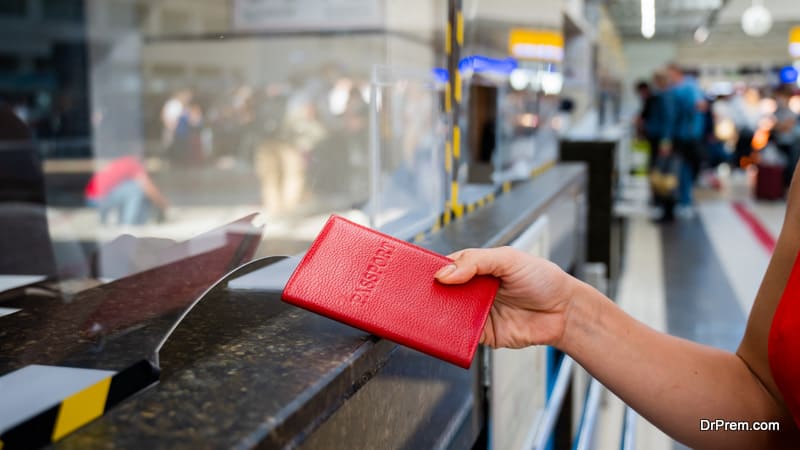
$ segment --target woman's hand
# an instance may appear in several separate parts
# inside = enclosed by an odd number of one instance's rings
[[[509,247],[488,249],[465,249],[448,256],[455,261],[440,270],[436,275],[437,280],[445,284],[459,284],[467,282],[476,275],[493,275],[502,281],[482,334],[481,342],[492,347],[520,348],[535,345],[545,344],[558,346],[563,335],[570,304],[576,284],[580,283],[549,261],[526,254]]]

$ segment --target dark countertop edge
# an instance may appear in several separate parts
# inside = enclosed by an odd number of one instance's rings
[[[499,231],[495,237],[485,243],[483,247],[491,247],[509,244],[540,216],[542,212],[555,202],[558,196],[563,191],[559,190],[555,194],[550,196],[543,201],[536,203],[523,214],[518,219]],[[587,181],[586,170],[580,170],[586,167],[581,163],[560,163],[560,165],[540,176],[544,177],[553,170],[561,168],[574,172],[566,174],[571,178],[562,187],[567,188],[576,183],[585,185]],[[525,184],[530,187],[535,179],[530,183]],[[513,191],[507,195],[513,194]]]
[[[247,431],[232,447],[237,449],[266,448],[297,448],[363,386],[375,377],[391,359],[399,347],[397,343],[372,336],[358,346],[337,364],[317,379],[300,394],[274,412],[269,419],[265,418],[259,425]],[[515,183],[511,191],[500,195],[491,203],[457,220],[426,238],[420,245],[436,252],[447,253],[466,247],[490,247],[508,244],[567,191],[586,184],[587,178],[586,166],[581,163],[561,163],[533,179]]]
[[[296,448],[320,425],[339,409],[341,405],[379,372],[399,345],[386,339],[376,339],[365,343],[332,372],[319,380],[311,388],[282,409],[275,419],[276,425],[271,427],[267,424],[247,439],[240,442],[236,448],[249,449],[274,436],[285,435],[284,430],[303,430],[296,433],[290,433],[293,437],[286,441],[279,440],[272,443],[285,448]],[[480,237],[478,232],[473,247],[490,247],[508,244],[528,226],[568,188],[577,184],[584,185],[587,179],[585,165],[581,163],[561,163],[536,178],[519,183],[509,192],[500,196],[492,203],[445,227],[421,243],[422,247],[441,252],[460,250],[449,243],[448,236],[464,231],[458,230],[485,216],[491,216],[496,208],[510,201],[518,202],[532,199],[529,194],[541,192],[543,182],[547,189],[548,195],[533,198],[529,206],[504,228],[490,233],[491,237]],[[333,401],[325,401],[326,395],[335,384],[340,388],[347,386]],[[300,420],[307,417],[302,411],[320,411],[312,421]]]
[[[302,394],[281,409],[270,423],[265,423],[233,448],[247,450],[260,446],[267,442],[289,449],[299,447],[306,438],[332,415],[353,395],[385,366],[391,356],[397,350],[398,345],[390,341],[373,336],[362,345],[336,368],[321,378]],[[333,388],[341,395],[328,397],[323,394]],[[289,439],[281,439],[281,436],[289,436]],[[325,400],[333,397],[332,401]],[[310,421],[305,419],[313,417]]]

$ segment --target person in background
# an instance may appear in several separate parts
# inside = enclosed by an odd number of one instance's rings
[[[743,91],[734,96],[730,101],[730,112],[737,134],[736,142],[734,148],[734,167],[740,167],[743,159],[748,158],[752,152],[752,141],[756,131],[762,118],[762,114],[760,104],[761,100],[761,96],[758,90],[753,87],[746,87]]]
[[[184,114],[193,97],[192,91],[188,89],[179,90],[165,102],[161,110],[162,136],[162,145],[165,150],[172,146],[175,136],[175,132],[180,119]]]
[[[638,96],[641,102],[641,109],[639,115],[636,119],[636,126],[638,135],[642,137],[646,136],[645,125],[652,110],[652,103],[653,97],[651,88],[647,81],[642,80],[637,83],[635,89]]]
[[[126,155],[114,159],[93,175],[85,188],[85,194],[88,204],[97,207],[100,214],[101,223],[107,223],[108,215],[117,212],[119,225],[141,225],[155,218],[159,219],[163,217],[168,206],[168,201],[155,184],[137,157],[132,155]]]
[[[694,182],[699,172],[703,159],[703,149],[701,144],[704,128],[704,113],[708,106],[703,94],[693,78],[687,77],[679,66],[673,63],[667,66],[666,72],[670,84],[670,88],[667,93],[666,101],[670,102],[670,106],[666,109],[667,113],[664,136],[660,144],[679,155],[682,160],[680,177],[678,214],[685,217],[693,216],[692,203],[692,190]]]
[[[669,113],[666,109],[670,106],[665,99],[665,92],[669,87],[666,73],[662,71],[656,71],[653,76],[653,81],[652,88],[648,88],[648,97],[644,100],[641,117],[643,134],[650,146],[651,155],[649,164],[651,170],[659,153],[659,145],[664,136],[665,130],[665,121]]]
[[[177,125],[174,131],[173,152],[172,156],[176,161],[193,164],[195,165],[201,163],[205,156],[202,139],[202,131],[204,124],[204,116],[202,107],[196,102],[192,102],[186,108],[178,120]]]
[[[790,183],[793,169],[796,164],[797,160],[796,144],[797,136],[795,131],[797,122],[797,117],[789,107],[789,102],[792,92],[790,88],[786,87],[782,87],[775,91],[776,109],[774,116],[775,123],[771,135],[780,153],[785,157],[786,163],[784,171],[784,179],[786,186]]]

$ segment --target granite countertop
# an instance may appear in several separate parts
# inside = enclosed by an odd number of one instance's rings
[[[398,346],[336,322],[282,303],[278,291],[268,292],[235,291],[224,287],[213,291],[190,311],[161,350],[161,382],[125,401],[105,415],[53,445],[57,449],[116,448],[180,449],[225,448],[291,448],[299,445],[389,362],[397,354]],[[586,185],[585,170],[581,164],[560,164],[531,181],[521,183],[489,205],[470,214],[426,238],[420,245],[437,252],[446,254],[465,247],[488,247],[507,244],[520,233],[567,188]]]

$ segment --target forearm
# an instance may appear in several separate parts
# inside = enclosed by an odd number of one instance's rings
[[[779,448],[780,433],[770,432],[700,431],[700,419],[721,419],[735,421],[782,421],[780,429],[789,434],[794,426],[774,399],[737,355],[660,333],[635,320],[598,292],[582,282],[576,288],[567,316],[564,334],[556,345],[571,356],[607,387],[654,424],[675,438],[695,448],[757,449],[762,448]]]

